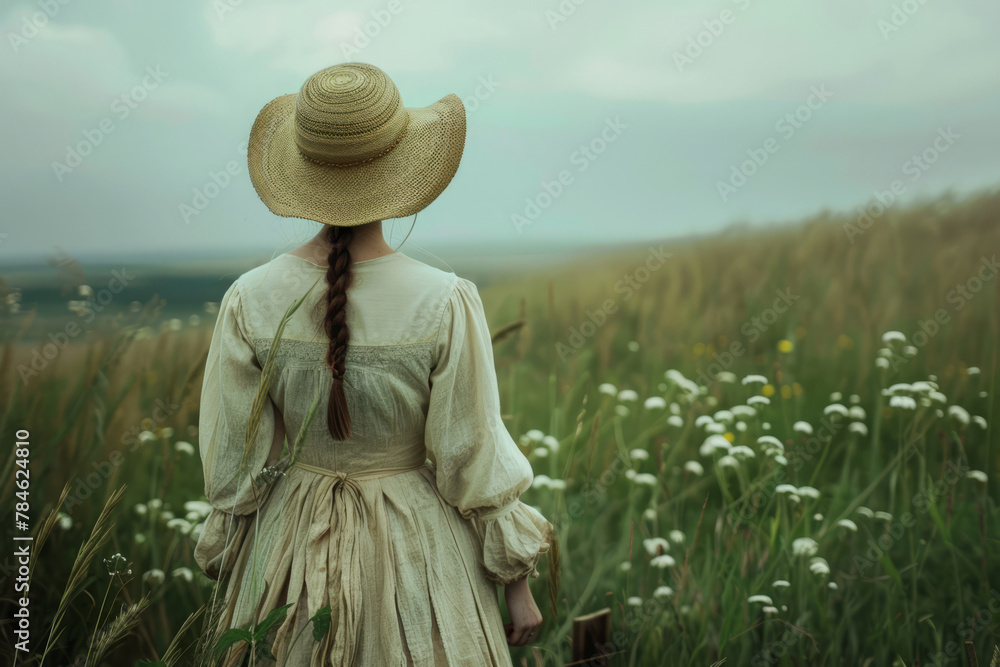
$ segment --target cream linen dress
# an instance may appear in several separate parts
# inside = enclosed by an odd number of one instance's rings
[[[244,627],[291,601],[285,620],[272,628],[273,653],[279,665],[451,666],[512,664],[499,607],[497,586],[528,576],[537,578],[539,556],[549,550],[552,526],[539,512],[518,498],[534,481],[531,466],[503,425],[489,329],[476,284],[397,252],[354,264],[346,317],[350,330],[344,385],[353,431],[347,441],[332,441],[325,416],[333,376],[325,363],[328,341],[323,328],[326,268],[286,253],[240,276],[224,294],[208,355],[201,398],[199,441],[207,498],[213,507],[194,552],[200,567],[214,577],[224,556],[232,571],[221,627]],[[247,461],[255,479],[267,465],[287,469],[256,494],[241,466],[251,410],[277,327],[289,304],[309,294],[286,325],[275,356],[276,372]],[[321,643],[314,640],[309,618],[329,603],[332,625]],[[294,466],[282,452],[286,437],[289,449],[301,437]],[[247,644],[231,651],[227,666],[242,662]],[[302,433],[309,409],[318,400],[313,420]],[[236,536],[224,553],[227,533]]]

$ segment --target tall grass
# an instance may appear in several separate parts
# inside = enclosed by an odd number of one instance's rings
[[[986,280],[960,307],[948,295],[1000,246],[999,193],[959,200],[951,195],[886,214],[851,244],[842,227],[852,219],[827,212],[797,227],[663,244],[673,255],[626,296],[615,284],[646,262],[645,247],[495,280],[481,290],[491,320],[505,421],[535,467],[537,485],[523,496],[557,525],[560,567],[531,582],[537,599],[554,595],[536,646],[547,666],[569,662],[568,639],[573,616],[611,607],[613,664],[746,665],[962,664],[967,637],[985,665],[999,640],[1000,616],[986,613],[1000,580],[996,479],[1000,466],[993,430],[998,305],[995,279]],[[19,340],[4,346],[0,360],[4,431],[31,429],[31,509],[37,541],[30,584],[34,657],[19,656],[18,664],[67,664],[92,649],[89,664],[133,664],[139,658],[180,665],[208,659],[195,639],[212,625],[225,584],[201,575],[191,556],[203,510],[183,507],[203,491],[196,443],[199,388],[211,327],[148,332],[163,304],[155,302],[114,330],[68,346],[42,374],[23,387],[16,370],[36,341]],[[618,307],[576,348],[571,334],[609,299]],[[712,434],[755,455],[722,462],[728,451],[698,452]],[[763,326],[754,325],[782,289],[800,297]],[[134,575],[108,575],[100,561],[118,552],[132,564]],[[950,317],[921,345],[918,334],[940,309]],[[4,497],[13,498],[13,453],[2,460]],[[930,380],[945,398],[943,403],[926,392],[890,386]],[[779,489],[778,483],[817,489],[819,498]],[[10,624],[3,626],[5,659],[14,659]],[[988,482],[951,473],[955,469],[985,471]],[[779,463],[776,445],[758,442],[765,434],[777,438],[787,463]],[[719,413],[751,402],[753,416]],[[890,329],[904,333],[906,342],[881,340]],[[700,380],[706,389],[692,392],[683,378]],[[527,649],[513,650],[516,660],[535,661]],[[984,420],[966,423],[954,405]],[[14,331],[25,313],[2,320]],[[766,383],[741,383],[750,374],[764,375]],[[914,397],[915,409],[902,407],[899,397]],[[124,613],[110,613],[121,596]],[[766,594],[773,604],[747,600]],[[906,511],[914,522],[899,529]],[[800,552],[813,539],[814,555]],[[10,526],[14,507],[2,510]]]

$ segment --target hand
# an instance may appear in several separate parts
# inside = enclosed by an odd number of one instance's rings
[[[505,586],[505,598],[510,616],[511,622],[504,625],[508,644],[512,646],[522,646],[535,641],[538,626],[542,623],[542,616],[529,589],[527,577]]]

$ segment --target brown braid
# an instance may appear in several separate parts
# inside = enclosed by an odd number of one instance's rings
[[[349,334],[346,318],[347,290],[352,278],[351,261],[349,245],[354,233],[354,227],[331,226],[327,230],[327,239],[332,246],[328,259],[329,267],[326,274],[327,284],[327,309],[325,317],[325,329],[330,341],[326,361],[333,374],[333,384],[328,404],[327,422],[329,431],[334,440],[345,440],[351,436],[351,421],[343,389],[346,355],[349,339]]]

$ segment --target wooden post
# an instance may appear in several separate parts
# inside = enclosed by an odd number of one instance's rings
[[[582,664],[586,662],[587,666],[602,667],[608,665],[604,649],[609,643],[610,632],[611,612],[610,608],[605,608],[587,615],[574,618],[572,630],[572,664]]]

